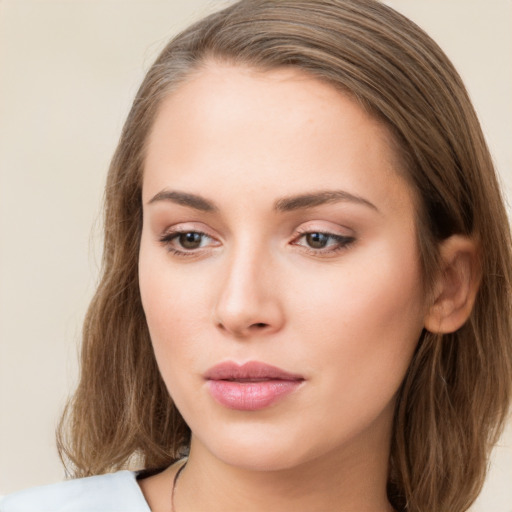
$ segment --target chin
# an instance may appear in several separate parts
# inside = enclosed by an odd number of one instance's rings
[[[281,449],[272,449],[272,447],[263,447],[258,443],[253,443],[252,447],[238,447],[239,444],[221,452],[217,457],[224,463],[231,466],[248,471],[283,471],[292,469],[299,466],[304,463],[308,462],[307,457],[301,457],[301,454],[295,453],[292,454]]]
[[[205,442],[201,441],[198,436],[192,436],[192,451],[198,450],[205,450],[226,465],[249,471],[283,471],[293,469],[313,460],[322,453],[330,452],[330,448],[321,442],[305,443],[304,440],[312,437],[291,432],[272,432],[267,428],[259,428],[255,429],[239,428],[234,431],[228,428],[224,432],[222,436],[204,436]]]

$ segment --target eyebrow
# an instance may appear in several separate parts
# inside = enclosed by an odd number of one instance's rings
[[[150,204],[161,201],[169,201],[184,206],[205,212],[214,212],[219,210],[214,204],[214,203],[198,195],[183,192],[166,190],[163,190],[157,194],[147,203]]]
[[[274,207],[277,211],[286,212],[311,208],[325,204],[341,202],[350,202],[366,206],[378,212],[378,208],[371,202],[364,198],[342,190],[336,190],[332,191],[322,191],[294,196],[287,197],[277,200]]]
[[[274,204],[274,209],[279,212],[288,212],[316,207],[321,205],[342,202],[350,202],[362,205],[370,208],[378,212],[378,208],[372,203],[366,199],[342,190],[328,190],[286,197],[277,200]],[[161,201],[169,201],[184,206],[205,212],[216,212],[220,209],[213,202],[199,195],[165,189],[155,195],[147,204],[151,204]]]

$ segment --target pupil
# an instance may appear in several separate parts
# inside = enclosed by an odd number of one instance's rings
[[[306,235],[306,239],[309,246],[316,249],[323,248],[327,245],[328,240],[329,236],[322,233],[310,233]]]
[[[189,249],[194,249],[199,247],[201,243],[201,234],[197,233],[190,232],[186,233],[180,235],[179,239],[180,243],[184,248]]]

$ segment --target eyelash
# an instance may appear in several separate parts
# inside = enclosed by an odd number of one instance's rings
[[[337,235],[332,233],[312,230],[310,231],[304,231],[299,233],[292,243],[292,245],[301,246],[307,253],[319,256],[325,256],[335,254],[346,249],[355,242],[355,238],[350,236]],[[195,230],[186,230],[182,231],[176,231],[162,235],[159,240],[162,245],[172,254],[179,257],[190,257],[197,256],[198,252],[201,248],[180,250],[172,245],[175,240],[182,236],[191,234],[212,239],[214,238],[203,232]],[[335,240],[335,247],[328,249],[324,247],[317,249],[300,244],[297,242],[309,235],[319,235],[324,236],[331,240]]]
[[[300,232],[299,236],[295,238],[293,245],[297,245],[301,247],[309,253],[314,255],[325,256],[333,255],[346,249],[355,242],[355,237],[349,236],[339,235],[327,232],[311,230]],[[306,237],[309,235],[319,235],[324,236],[335,242],[334,246],[329,249],[323,248],[317,249],[296,243],[301,239]]]
[[[166,248],[168,252],[180,257],[189,257],[197,255],[197,249],[183,250],[178,249],[171,244],[181,236],[191,234],[198,235],[209,238],[213,240],[213,238],[207,234],[203,232],[195,230],[184,230],[182,231],[176,231],[162,235],[160,239],[161,244]]]

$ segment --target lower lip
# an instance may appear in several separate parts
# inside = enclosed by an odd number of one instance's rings
[[[243,411],[253,411],[263,409],[273,404],[296,390],[300,385],[302,381],[298,380],[270,380],[254,382],[247,382],[220,380],[209,380],[208,385],[210,393],[217,402],[228,408]]]

